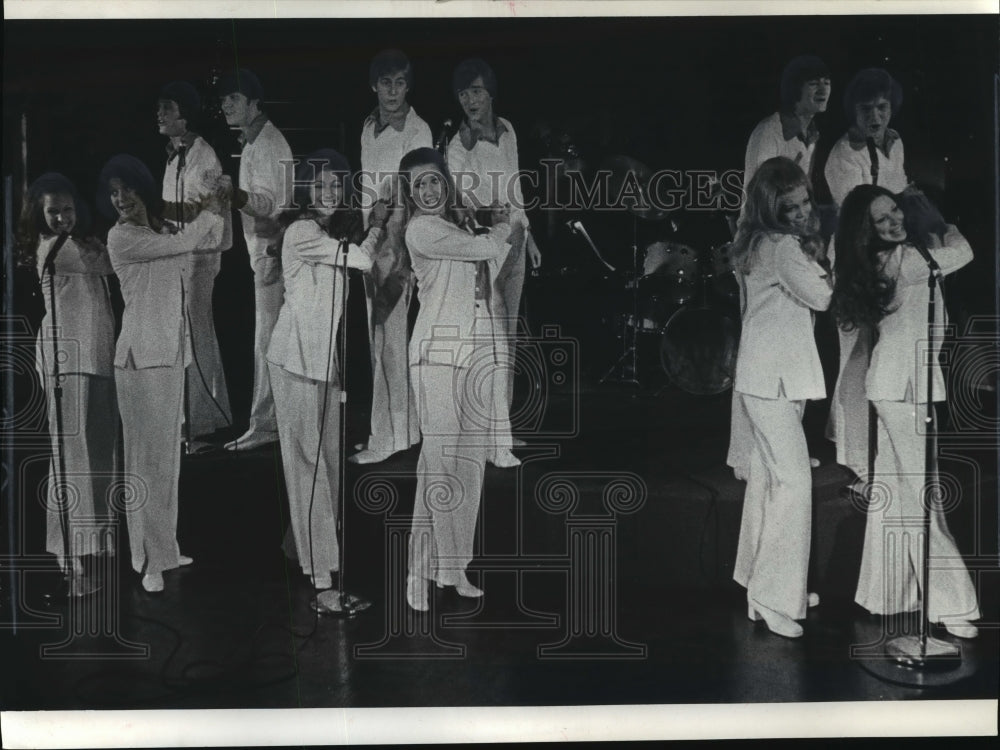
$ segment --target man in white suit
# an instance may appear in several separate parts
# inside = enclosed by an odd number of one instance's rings
[[[256,75],[246,68],[220,79],[218,92],[222,99],[222,110],[228,124],[240,128],[241,155],[238,188],[232,190],[232,203],[241,213],[244,234],[254,275],[255,305],[254,366],[253,391],[249,427],[245,434],[225,446],[227,450],[247,450],[278,441],[277,424],[266,359],[269,342],[283,299],[283,283],[279,258],[267,255],[267,248],[276,242],[280,234],[276,218],[281,209],[290,204],[294,166],[292,152],[285,138],[262,110],[263,89]]]

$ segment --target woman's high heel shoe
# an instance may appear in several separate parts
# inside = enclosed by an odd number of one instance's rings
[[[407,602],[410,607],[416,611],[427,611],[429,608],[429,601],[427,581],[421,578],[415,577],[408,577],[407,582]]]
[[[454,584],[448,584],[436,579],[435,584],[438,589],[443,589],[448,585],[453,585],[460,596],[471,598],[478,598],[484,595],[483,590],[472,584],[463,573],[460,576],[460,580]]]
[[[803,628],[792,619],[778,612],[765,607],[752,600],[748,605],[748,618],[752,621],[763,619],[769,630],[778,635],[789,638],[797,638],[803,635]]]
[[[967,620],[955,618],[954,619],[942,620],[940,623],[946,630],[950,634],[956,637],[966,639],[975,639],[978,635],[978,628]]]
[[[464,573],[461,573],[459,581],[457,582],[455,586],[457,593],[461,596],[469,598],[478,598],[484,596],[484,591],[471,583],[468,580]]]

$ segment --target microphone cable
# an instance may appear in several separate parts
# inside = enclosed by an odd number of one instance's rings
[[[312,477],[307,517],[309,540],[310,575],[314,584],[317,574],[315,563],[312,519],[315,503],[315,496],[329,406],[331,372],[333,368],[333,356],[337,325],[337,286],[340,281],[342,307],[346,309],[348,240],[345,236],[340,242],[334,255],[334,262],[331,269],[333,274],[333,296],[330,315],[327,357],[324,371],[325,377],[316,452]],[[345,461],[339,460],[338,495],[340,495],[345,480],[344,467]],[[318,606],[314,606],[313,628],[306,637],[310,637],[315,633],[318,626],[319,610]],[[346,438],[344,421],[342,418],[340,427],[341,449]],[[344,370],[342,362],[338,362],[337,385],[342,387],[341,374]],[[337,273],[341,270],[337,263],[343,257],[343,273],[342,277]],[[342,583],[342,570],[338,570],[338,584],[339,588]],[[338,558],[342,560],[341,545],[338,540]],[[341,403],[345,398],[345,393],[341,387]],[[313,600],[318,596],[314,586]],[[346,331],[344,333],[346,347]]]

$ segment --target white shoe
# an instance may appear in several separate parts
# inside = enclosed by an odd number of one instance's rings
[[[457,593],[461,596],[469,598],[478,598],[483,596],[484,594],[483,590],[470,583],[463,571],[460,575],[460,580],[455,586]]]
[[[811,468],[815,468],[820,467],[821,463],[819,459],[814,457],[810,457],[809,460]]]
[[[151,573],[143,576],[142,583],[144,590],[150,593],[158,593],[164,591],[164,583],[162,573]]]
[[[424,579],[415,577],[408,577],[407,582],[407,602],[410,607],[417,611],[427,611],[429,607],[428,587],[427,583]]]
[[[349,457],[348,461],[355,464],[369,464],[382,462],[390,457],[394,453],[386,451],[373,451],[368,449],[364,449]]]
[[[193,564],[194,560],[190,557],[185,555],[179,555],[178,559],[178,563],[180,567],[184,567]]]
[[[493,457],[486,460],[491,464],[499,468],[512,468],[521,465],[521,461],[508,449],[502,449],[496,453]]]
[[[522,448],[527,446],[526,441],[520,438],[516,437],[512,437],[512,447],[517,448]]]
[[[225,444],[224,449],[230,451],[246,451],[255,449],[278,441],[278,434],[275,432],[247,432],[243,436]]]
[[[962,639],[975,639],[978,635],[978,628],[967,620],[957,619],[945,621],[940,622],[949,634]]]
[[[818,606],[820,602],[820,596],[816,593],[810,592],[807,596],[807,607],[812,608]]]
[[[756,602],[751,601],[748,606],[748,618],[753,621],[763,620],[771,632],[787,638],[797,638],[803,636],[803,628],[797,623],[786,615],[765,607]]]

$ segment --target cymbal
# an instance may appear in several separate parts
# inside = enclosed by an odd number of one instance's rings
[[[602,170],[612,173],[608,181],[609,193],[608,198],[611,205],[617,208],[624,208],[640,218],[653,221],[658,221],[666,218],[669,212],[655,205],[650,199],[649,182],[654,173],[648,166],[631,157],[623,155],[607,157],[602,164]]]

